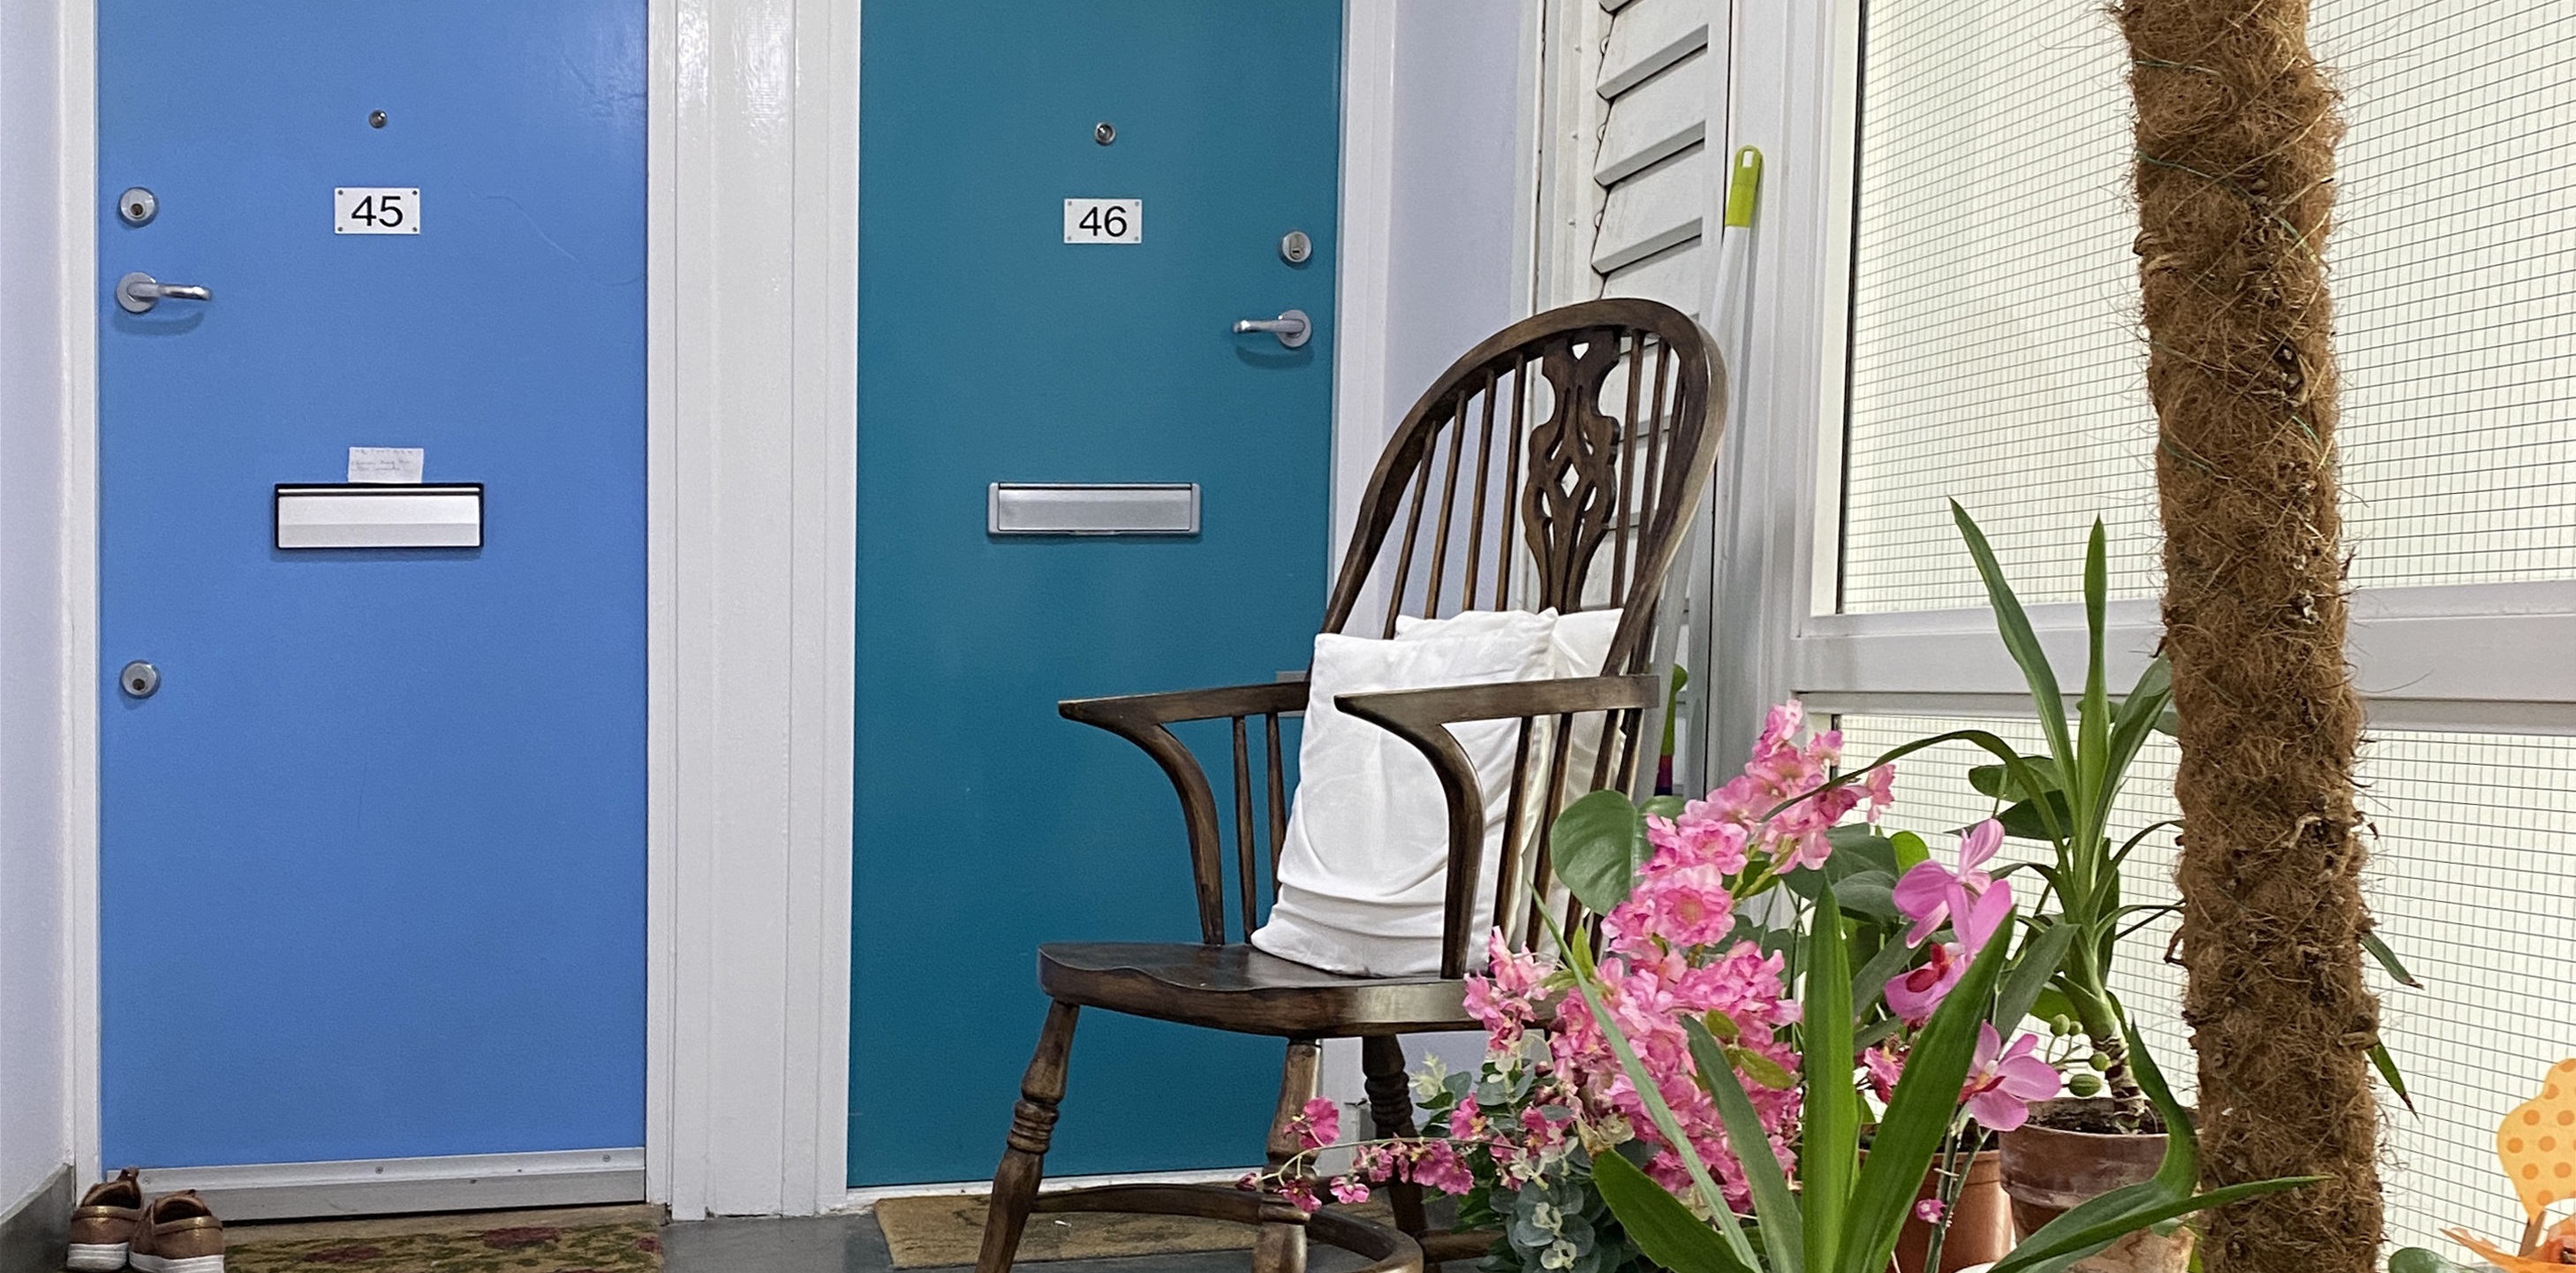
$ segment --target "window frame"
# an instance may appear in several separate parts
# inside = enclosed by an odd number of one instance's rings
[[[1751,738],[1766,704],[1795,695],[1815,714],[1898,711],[1942,715],[2028,714],[2026,689],[1983,608],[1837,614],[1852,268],[1855,160],[1861,102],[1862,0],[1741,0],[1737,7],[1728,146],[1760,145],[1770,161],[1755,236],[1745,369],[1739,374],[1708,594],[1722,598],[1709,689],[1714,739]],[[2364,589],[2351,593],[2348,657],[2374,727],[2576,736],[2576,656],[2576,597],[2576,579]],[[2113,602],[2106,644],[2115,688],[2133,679],[2162,638],[2156,599]],[[2078,604],[2033,605],[2030,619],[2059,668],[2081,667],[2084,633]]]

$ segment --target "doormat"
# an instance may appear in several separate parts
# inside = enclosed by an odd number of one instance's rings
[[[1251,1225],[1192,1217],[1110,1213],[1043,1213],[1030,1216],[1017,1259],[1021,1263],[1249,1249],[1256,1231]],[[938,1268],[973,1265],[979,1256],[987,1207],[983,1194],[883,1198],[873,1209],[896,1269]],[[1342,1211],[1381,1224],[1392,1223],[1387,1201],[1377,1199]]]
[[[357,1233],[276,1240],[257,1237],[230,1245],[226,1262],[229,1273],[660,1273],[663,1263],[659,1224],[647,1221],[584,1225],[514,1224],[498,1228],[463,1217],[449,1217],[447,1227],[425,1232]]]

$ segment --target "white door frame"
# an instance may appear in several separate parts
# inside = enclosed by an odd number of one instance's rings
[[[845,1206],[854,661],[859,17],[849,0],[650,0],[648,120],[648,1074],[642,1163],[646,1194],[684,1220],[710,1214],[807,1214]],[[58,149],[62,342],[62,826],[69,898],[73,1158],[83,1180],[101,1175],[98,906],[97,250],[96,0],[55,0],[60,19]],[[1384,218],[1352,215],[1386,200],[1385,151],[1390,103],[1384,93],[1350,92],[1345,105],[1341,350],[1382,349],[1385,306],[1350,303],[1372,287],[1382,297]],[[1392,54],[1393,0],[1345,0],[1346,70],[1385,77]],[[396,1166],[435,1189],[520,1168],[521,1197],[546,1197],[541,1176],[580,1165],[413,1162]],[[1377,410],[1347,431],[1335,412],[1336,472],[1372,461],[1383,439]],[[288,1173],[317,1196],[348,1197],[331,1171]]]

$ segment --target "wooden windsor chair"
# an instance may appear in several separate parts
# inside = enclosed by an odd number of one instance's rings
[[[1339,709],[1400,735],[1429,759],[1445,796],[1450,844],[1439,972],[1413,977],[1346,977],[1280,958],[1228,937],[1224,833],[1216,798],[1201,764],[1168,727],[1178,722],[1230,720],[1238,933],[1257,927],[1256,802],[1249,723],[1260,718],[1272,887],[1288,819],[1279,718],[1303,710],[1308,688],[1299,681],[1062,702],[1060,714],[1133,740],[1167,773],[1183,806],[1201,933],[1198,943],[1086,942],[1041,945],[1037,973],[1050,1005],[995,1176],[977,1273],[1007,1273],[1033,1212],[1120,1211],[1201,1216],[1256,1224],[1255,1273],[1301,1273],[1309,1236],[1373,1260],[1367,1273],[1417,1273],[1423,1262],[1476,1255],[1491,1235],[1430,1233],[1417,1186],[1393,1188],[1394,1229],[1331,1211],[1310,1217],[1280,1199],[1218,1186],[1123,1185],[1041,1194],[1042,1165],[1058,1115],[1079,1011],[1093,1008],[1287,1040],[1286,1063],[1266,1154],[1274,1169],[1298,1150],[1282,1127],[1317,1092],[1320,1039],[1358,1037],[1376,1136],[1415,1134],[1401,1035],[1478,1029],[1463,1008],[1464,977],[1485,936],[1471,931],[1487,810],[1472,762],[1446,727],[1461,722],[1518,720],[1517,753],[1491,913],[1516,949],[1541,933],[1540,909],[1574,905],[1550,885],[1548,829],[1565,800],[1593,789],[1633,789],[1653,759],[1642,743],[1667,690],[1650,648],[1661,585],[1713,470],[1722,430],[1723,372],[1709,341],[1688,315],[1653,301],[1599,299],[1539,314],[1505,329],[1457,360],[1407,414],[1374,472],[1324,620],[1324,631],[1394,637],[1399,614],[1439,618],[1473,609],[1623,609],[1601,675],[1339,696]],[[1567,773],[1578,729],[1594,729],[1600,744],[1590,773]]]

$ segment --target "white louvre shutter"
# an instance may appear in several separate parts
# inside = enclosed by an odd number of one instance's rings
[[[1602,102],[1603,119],[1590,162],[1590,178],[1600,189],[1597,220],[1586,257],[1597,295],[1652,298],[1696,314],[1705,300],[1705,231],[1716,224],[1720,184],[1710,156],[1722,149],[1728,0],[1602,0],[1608,29],[1598,48],[1591,88]]]

